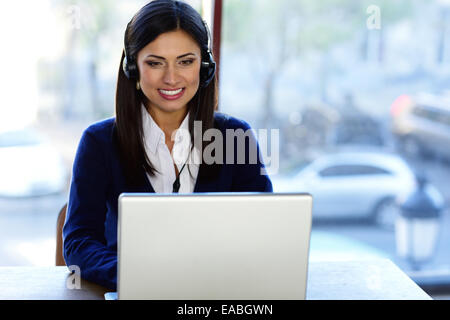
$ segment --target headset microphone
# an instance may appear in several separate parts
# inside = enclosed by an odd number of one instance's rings
[[[185,162],[184,164],[176,178],[176,179],[173,184],[173,188],[172,192],[174,193],[178,193],[181,185],[180,184],[180,177],[181,173],[184,168],[186,164]]]

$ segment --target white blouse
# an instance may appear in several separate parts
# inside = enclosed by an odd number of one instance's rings
[[[176,172],[174,167],[174,163],[176,164],[179,172],[181,171],[180,180],[180,186],[179,193],[193,193],[199,169],[199,165],[190,160],[194,158],[194,155],[189,159],[192,144],[189,132],[189,112],[179,127],[173,134],[174,145],[171,154],[165,142],[165,135],[142,104],[142,119],[145,149],[148,158],[155,169],[155,175],[151,176],[147,172],[147,176],[153,188],[156,193],[172,193],[173,189],[173,184],[176,179]],[[181,170],[186,162],[185,169]],[[193,152],[198,152],[194,147]]]

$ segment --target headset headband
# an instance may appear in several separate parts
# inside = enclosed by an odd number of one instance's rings
[[[211,40],[211,36],[209,28],[205,20],[202,19],[202,22],[207,34],[207,49],[206,56],[201,58],[201,69],[200,73],[201,87],[206,87],[211,81],[214,77],[216,68],[216,65],[212,55]],[[122,64],[122,68],[125,75],[129,79],[137,80],[139,76],[137,65],[134,57],[128,55],[127,36],[127,32],[132,20],[127,24],[127,26],[124,37],[124,58]]]

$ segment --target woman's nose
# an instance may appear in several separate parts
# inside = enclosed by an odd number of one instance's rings
[[[172,66],[168,66],[164,75],[164,82],[169,85],[175,85],[178,81],[178,76],[176,68]]]

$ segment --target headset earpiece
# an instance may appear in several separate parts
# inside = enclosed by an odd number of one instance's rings
[[[207,56],[207,60],[206,61],[202,61],[200,75],[200,79],[201,85],[202,87],[206,87],[211,82],[215,75],[216,65],[215,61],[214,61],[212,56],[211,51],[208,50]]]
[[[133,80],[137,80],[138,78],[138,71],[137,66],[135,62],[131,57],[127,57],[126,50],[124,50],[125,53],[123,61],[123,69],[124,73],[128,79]]]
[[[135,60],[134,57],[128,55],[127,50],[128,49],[127,42],[127,32],[129,28],[131,21],[127,24],[127,26],[124,37],[124,58],[122,64],[122,68],[124,73],[128,79],[133,80],[138,80],[139,77],[137,65]]]
[[[213,58],[211,46],[211,36],[209,28],[205,20],[202,20],[205,29],[207,34],[208,40],[208,47],[205,56],[206,60],[202,61],[200,75],[201,87],[206,87],[211,82],[215,75],[216,68],[216,64]]]

